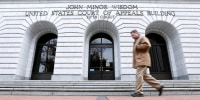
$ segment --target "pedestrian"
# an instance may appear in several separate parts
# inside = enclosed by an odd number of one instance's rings
[[[149,50],[151,46],[150,42],[149,41],[145,36],[141,36],[137,30],[133,30],[132,32],[131,30],[131,35],[134,40],[133,53],[133,68],[137,69],[136,70],[136,82],[135,93],[133,94],[131,94],[131,96],[136,97],[142,97],[144,96],[143,89],[143,85],[144,81],[148,83],[150,85],[158,90],[160,96],[162,95],[163,89],[164,86],[159,83],[156,79],[147,73],[147,69],[151,67],[151,61],[150,57]]]

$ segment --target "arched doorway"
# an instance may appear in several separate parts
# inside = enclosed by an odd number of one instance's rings
[[[47,34],[43,36],[38,40],[36,50],[34,62],[34,66],[33,67],[31,79],[34,80],[50,80],[53,73],[55,58],[56,48],[57,40],[57,36],[54,34]]]
[[[114,80],[114,61],[113,42],[112,38],[108,35],[104,33],[99,33],[95,35],[90,39],[89,52],[89,62],[88,79],[91,80]]]
[[[152,76],[153,76],[157,79],[162,80],[171,80],[172,78],[170,66],[168,54],[165,40],[160,35],[153,33],[151,33],[146,36],[148,37],[150,41],[152,46],[150,50],[151,60],[151,65],[152,67],[150,68],[150,72]]]

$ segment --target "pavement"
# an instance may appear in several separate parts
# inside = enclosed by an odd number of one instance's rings
[[[159,96],[151,96],[139,97],[123,96],[33,96],[17,95],[0,95],[0,100],[200,100],[200,95],[175,95]]]

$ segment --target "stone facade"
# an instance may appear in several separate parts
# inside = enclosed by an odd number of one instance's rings
[[[200,1],[196,0],[148,0],[124,0],[120,1],[116,0],[103,0],[99,1],[95,0],[82,0],[78,1],[62,0],[15,0],[1,0],[0,3],[1,7],[0,8],[0,80],[29,80],[31,76],[34,60],[37,41],[43,35],[49,33],[57,34],[57,45],[54,69],[52,80],[88,80],[88,70],[89,40],[95,33],[103,32],[112,37],[114,44],[115,80],[135,80],[135,71],[132,67],[132,51],[133,41],[129,34],[131,30],[136,29],[143,35],[146,35],[150,33],[156,33],[162,36],[166,41],[173,80],[179,79],[200,80],[200,10]]]

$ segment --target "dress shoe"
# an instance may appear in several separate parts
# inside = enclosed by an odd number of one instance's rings
[[[144,97],[144,95],[139,93],[135,93],[130,95],[133,97]]]
[[[161,96],[163,91],[164,86],[161,86],[159,90],[158,89],[159,95],[160,96]]]

